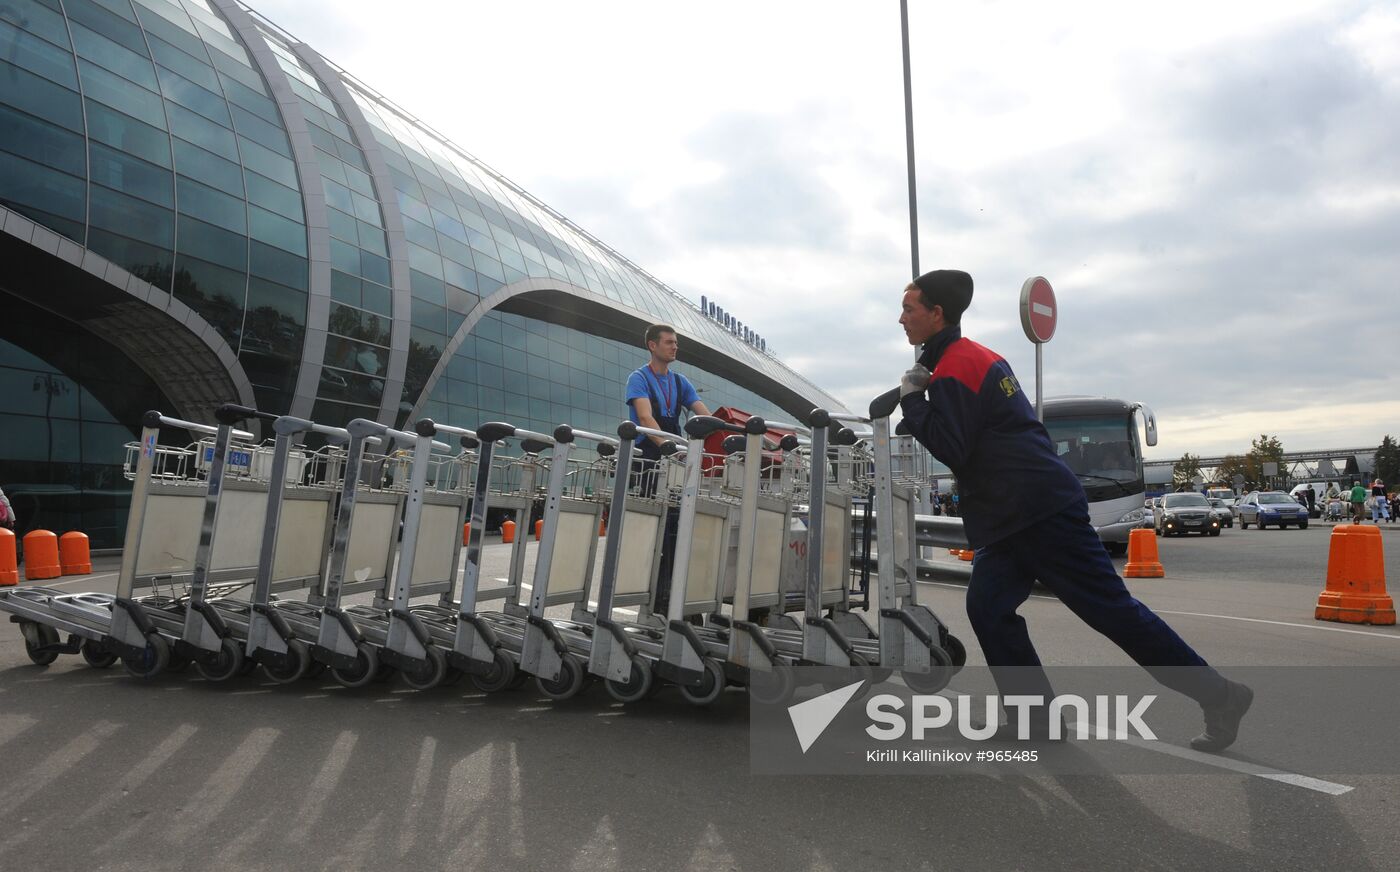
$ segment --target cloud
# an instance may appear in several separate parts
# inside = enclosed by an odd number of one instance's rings
[[[1004,3],[911,8],[921,266],[967,268],[978,284],[964,333],[1004,354],[1030,387],[1034,357],[1015,313],[1022,280],[1038,273],[1055,284],[1064,317],[1046,353],[1046,392],[1104,394],[1145,401],[1157,411],[1163,438],[1155,456],[1242,450],[1261,432],[1278,433],[1287,447],[1320,447],[1318,439],[1365,445],[1400,427],[1391,400],[1400,384],[1389,369],[1400,330],[1400,63],[1400,15],[1392,5],[1291,0],[1237,4],[1186,0],[1160,9],[1094,2],[1016,7],[1018,26],[1008,29]],[[899,293],[910,272],[897,16],[849,4],[719,4],[709,16],[656,4],[412,7],[386,18],[369,3],[269,0],[269,16],[438,128],[680,292],[718,300],[780,350],[785,361],[856,410],[897,379],[912,357],[896,324]]]

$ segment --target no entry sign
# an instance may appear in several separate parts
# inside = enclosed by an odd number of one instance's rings
[[[1058,309],[1054,292],[1049,282],[1045,278],[1037,276],[1028,279],[1023,283],[1020,302],[1020,314],[1024,330],[1029,340],[1038,345],[1048,342],[1054,336],[1058,315]]]

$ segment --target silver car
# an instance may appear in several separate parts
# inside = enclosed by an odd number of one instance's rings
[[[1155,520],[1156,535],[1184,535],[1190,532],[1195,532],[1211,536],[1219,536],[1221,525],[1203,494],[1192,492],[1165,494],[1161,499],[1161,507]]]

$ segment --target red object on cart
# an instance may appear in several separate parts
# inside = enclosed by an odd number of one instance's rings
[[[703,460],[702,469],[706,475],[719,475],[722,469],[723,447],[724,439],[733,434],[724,431],[718,431],[707,436],[704,446],[705,456]],[[792,430],[770,428],[765,438],[764,465],[765,469],[775,465],[782,465],[784,453],[778,447],[779,442],[785,435],[794,435]],[[714,417],[732,424],[743,425],[754,415],[738,409],[722,406],[712,412]]]

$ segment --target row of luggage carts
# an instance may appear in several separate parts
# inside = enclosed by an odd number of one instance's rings
[[[802,425],[692,417],[680,437],[622,422],[614,433],[598,434],[563,425],[546,434],[495,421],[471,430],[423,419],[407,432],[359,418],[342,428],[226,404],[209,425],[147,412],[139,441],[128,446],[131,506],[115,593],[70,593],[53,587],[23,586],[0,592],[0,607],[19,625],[31,661],[45,666],[62,654],[79,654],[94,668],[121,663],[134,677],[147,678],[191,667],[209,681],[227,681],[257,669],[277,684],[325,674],[349,689],[394,676],[421,691],[466,678],[482,692],[506,691],[533,679],[540,694],[563,701],[598,681],[620,702],[636,702],[671,684],[693,704],[711,704],[730,686],[744,686],[756,701],[783,702],[801,679],[834,686],[896,674],[921,693],[941,690],[965,660],[964,648],[932,611],[917,602],[914,491],[919,482],[888,424],[898,393],[878,397],[865,417],[815,409]],[[853,498],[874,505],[877,555],[875,612],[868,620],[852,609],[851,519]],[[534,513],[543,515],[540,536],[516,536],[504,577],[487,577],[483,564],[487,519],[505,513],[524,534]],[[669,599],[658,615],[658,577],[670,526]],[[635,441],[653,437],[662,443],[660,461],[642,460]],[[260,444],[246,428],[254,420],[272,438]],[[805,548],[793,547],[793,532],[806,524]]]

